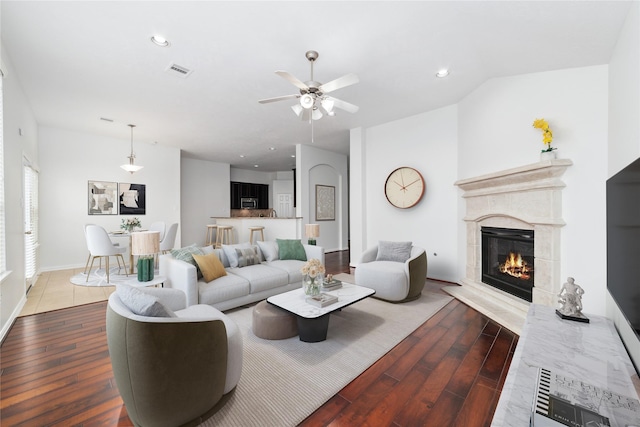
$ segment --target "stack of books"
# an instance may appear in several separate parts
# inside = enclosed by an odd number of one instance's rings
[[[316,296],[307,297],[306,302],[317,307],[321,308],[332,304],[338,301],[338,297],[324,293],[321,294]]]
[[[621,427],[637,425],[640,415],[640,401],[632,397],[619,395],[613,392],[544,368],[540,368],[530,422],[530,427],[560,427],[564,426],[581,427],[602,426]]]
[[[322,289],[326,291],[330,291],[338,289],[342,287],[342,282],[338,280],[334,279],[330,280],[332,281],[327,281],[325,280],[322,285]]]

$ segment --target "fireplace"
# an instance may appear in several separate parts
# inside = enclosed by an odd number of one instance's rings
[[[566,184],[560,179],[572,162],[567,159],[553,159],[457,181],[456,185],[463,191],[462,197],[465,201],[466,211],[463,219],[466,225],[466,267],[463,278],[459,280],[460,286],[447,286],[447,292],[501,324],[520,334],[531,303],[555,307],[561,287],[561,228],[566,224],[562,218],[562,191]],[[501,282],[498,287],[487,284],[483,270],[482,231],[484,227],[517,230],[522,237],[521,232],[531,233],[531,238],[522,240],[515,246],[522,260],[535,269],[535,283],[533,271],[520,272],[518,253],[513,254],[513,265],[510,271],[516,275],[532,275],[528,280],[516,280],[499,276]],[[512,258],[508,249],[499,249],[502,242],[494,242],[498,247],[492,263],[497,268]],[[515,286],[523,288],[529,295],[517,296],[510,290]],[[535,234],[535,245],[520,249],[520,244],[532,241]]]
[[[530,302],[532,301],[532,291],[534,283],[534,230],[488,227],[481,227],[482,267],[482,282]]]

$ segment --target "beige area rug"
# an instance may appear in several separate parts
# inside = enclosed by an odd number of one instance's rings
[[[298,337],[276,341],[265,340],[255,337],[251,331],[252,307],[226,312],[240,326],[244,340],[244,355],[242,375],[235,393],[225,407],[200,426],[294,426],[298,424],[453,299],[448,296],[424,291],[420,300],[402,304],[392,304],[372,298],[368,298],[331,315],[327,340],[319,343],[307,343],[299,341]],[[335,276],[346,281],[345,275]]]

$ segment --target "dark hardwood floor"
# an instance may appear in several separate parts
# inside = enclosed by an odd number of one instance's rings
[[[435,315],[305,420],[302,426],[458,426],[462,427],[489,426],[517,341],[517,336],[460,302],[454,300]],[[132,426],[117,390],[111,368],[105,334],[106,301],[18,318],[0,347],[0,426]],[[329,273],[349,272],[348,252],[335,252],[326,254],[326,266]],[[427,280],[427,289],[437,293],[445,283]]]

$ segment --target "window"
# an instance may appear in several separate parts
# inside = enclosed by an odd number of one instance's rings
[[[25,279],[27,283],[27,287],[32,284],[37,271],[37,251],[39,243],[38,234],[38,172],[32,168],[25,158],[24,171],[24,221],[25,243]]]
[[[7,269],[6,264],[6,260],[5,243],[6,239],[5,226],[5,208],[4,185],[4,169],[3,171],[4,163],[3,154],[4,150],[3,129],[3,102],[2,79],[4,75],[0,69],[0,277],[4,277]]]

